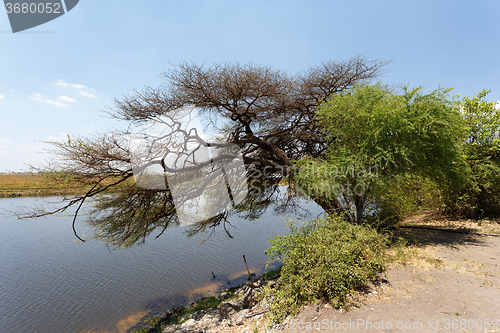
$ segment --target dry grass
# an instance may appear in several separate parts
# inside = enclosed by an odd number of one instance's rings
[[[23,196],[33,196],[56,195],[75,194],[84,193],[88,187],[78,183],[69,181],[65,182],[56,182],[42,175],[36,174],[0,174],[0,197],[6,197],[12,194],[20,194]]]
[[[435,254],[437,243],[430,241],[427,237],[436,231],[425,229],[400,229],[394,234],[405,239],[407,243],[396,245],[387,251],[387,257],[390,263],[399,266],[416,266],[426,270],[445,267],[458,269]],[[467,233],[492,234],[500,234],[500,219],[487,219],[477,220],[453,218],[430,212],[413,216],[401,222],[399,226],[407,226],[424,227],[451,230]],[[457,234],[465,236],[467,234]]]
[[[418,226],[439,228],[466,232],[500,234],[500,218],[485,218],[476,220],[470,219],[462,219],[445,216],[438,213],[426,212],[428,213],[413,216],[407,219],[400,224],[402,226]]]

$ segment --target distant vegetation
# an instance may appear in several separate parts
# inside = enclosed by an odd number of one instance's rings
[[[84,193],[85,187],[78,183],[69,181],[65,182],[56,182],[52,181],[47,177],[40,174],[20,173],[0,174],[0,197],[6,197],[13,194],[19,194],[23,196],[39,196],[58,195]]]
[[[75,180],[70,177],[62,178],[55,175],[48,174],[26,173],[6,173],[4,174],[0,174],[0,197],[7,197],[10,195],[33,196],[50,196],[73,195],[79,195],[85,193],[93,186],[92,182],[83,182]]]

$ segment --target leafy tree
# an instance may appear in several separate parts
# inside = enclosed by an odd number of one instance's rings
[[[447,211],[451,213],[465,215],[471,218],[477,218],[481,216],[498,216],[500,211],[500,112],[495,102],[487,102],[485,99],[490,90],[482,90],[474,97],[465,97],[456,103],[455,107],[462,115],[466,128],[466,138],[464,142],[464,154],[466,179],[460,186],[449,192],[446,197]]]
[[[460,114],[453,108],[453,103],[448,97],[448,89],[439,89],[427,94],[422,93],[422,88],[403,87],[403,94],[398,94],[378,84],[358,84],[323,103],[318,109],[318,121],[330,143],[326,155],[319,157],[308,157],[296,162],[300,167],[297,178],[302,186],[321,190],[312,192],[329,198],[341,196],[348,220],[361,223],[366,214],[366,208],[373,210],[380,205],[386,188],[402,175],[413,175],[432,179],[443,185],[459,178],[460,146],[463,130]],[[311,172],[311,170],[323,170],[326,172]]]
[[[162,75],[166,82],[158,88],[147,88],[115,100],[115,106],[105,110],[112,117],[136,125],[143,124],[153,119],[163,117],[175,118],[177,111],[194,104],[215,129],[215,133],[222,133],[227,142],[240,146],[251,184],[247,199],[236,208],[243,217],[256,217],[272,203],[276,201],[277,186],[282,178],[287,177],[293,181],[293,162],[308,157],[316,158],[324,155],[332,138],[320,131],[316,118],[317,107],[321,101],[328,99],[358,83],[378,77],[386,62],[376,60],[372,61],[357,57],[341,62],[326,62],[305,72],[294,75],[265,66],[232,64],[217,64],[210,66],[183,63]],[[72,206],[78,206],[76,217],[82,204],[92,197],[89,222],[96,230],[98,236],[117,246],[127,246],[142,240],[157,228],[164,231],[169,225],[178,221],[172,194],[169,187],[162,189],[146,189],[136,186],[132,180],[131,153],[126,138],[129,132],[116,130],[89,138],[73,137],[62,143],[55,143],[58,159],[41,170],[62,177],[70,176],[76,180],[95,185],[86,194],[72,198],[57,210],[47,211],[43,209],[26,213],[27,217],[42,216],[63,211]],[[221,213],[195,225],[191,231],[195,232],[226,223],[228,212]],[[341,205],[335,197],[313,196],[313,200],[329,211],[343,210]],[[219,147],[223,142],[205,142],[203,138],[191,133],[182,133],[187,139],[196,141],[200,147]],[[277,203],[279,209],[291,209],[294,201],[288,197]],[[162,159],[153,162],[166,167]],[[198,164],[193,169],[207,167]]]

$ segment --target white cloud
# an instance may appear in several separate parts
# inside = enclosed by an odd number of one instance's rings
[[[69,86],[76,89],[85,89],[94,90],[94,89],[81,84],[72,84],[68,83],[61,79],[56,82],[53,84],[60,86],[67,87]]]
[[[58,107],[67,108],[68,106],[68,105],[58,101],[48,100],[50,99],[44,99],[46,100],[36,97],[34,99],[41,102],[49,104],[51,104]]]
[[[0,149],[8,149],[10,148],[9,144],[11,143],[11,140],[7,139],[3,139],[1,140],[0,141]]]
[[[69,104],[66,103],[75,102],[77,101],[73,99],[66,96],[59,96],[57,100],[45,99],[42,98],[42,94],[38,93],[32,96],[32,98],[36,100],[44,103],[51,104],[55,106],[64,108],[68,108]]]
[[[65,80],[60,80],[57,82],[53,84],[61,86],[66,86],[69,85],[65,82],[63,81]]]
[[[497,110],[500,110],[500,101],[497,101],[495,107]]]
[[[98,97],[90,93],[82,91],[80,91],[80,94],[86,97],[92,98],[96,98]]]
[[[4,98],[3,94],[0,94],[0,100],[3,100]]]
[[[60,96],[58,99],[65,102],[76,102],[76,100],[72,98],[65,96]]]
[[[54,83],[54,84],[62,87],[75,89],[79,91],[80,94],[86,97],[92,98],[96,98],[98,97],[93,94],[89,92],[91,91],[95,91],[95,89],[86,86],[81,84],[73,83],[68,83],[61,79]]]

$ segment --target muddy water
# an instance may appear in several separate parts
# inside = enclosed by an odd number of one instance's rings
[[[124,332],[146,313],[153,313],[171,305],[189,301],[190,298],[212,292],[223,286],[233,285],[245,279],[245,266],[241,255],[245,255],[251,270],[260,272],[266,261],[264,250],[269,247],[268,239],[289,231],[284,221],[294,215],[277,215],[270,210],[257,220],[249,221],[233,218],[229,229],[234,238],[230,239],[221,228],[204,243],[209,234],[187,237],[184,229],[180,227],[171,227],[159,238],[150,237],[145,244],[123,250],[111,250],[102,242],[93,240],[78,244],[72,232],[70,216],[61,216],[33,221],[18,220],[12,216],[0,215],[0,332],[10,333],[39,332],[45,333]],[[2,198],[0,202],[0,214],[3,209],[12,210],[17,206],[33,206],[38,198]],[[310,212],[306,218],[316,217],[322,209],[312,203],[305,203],[301,205]],[[93,231],[82,223],[77,223],[79,234],[90,235]],[[212,272],[217,276],[213,281]]]

